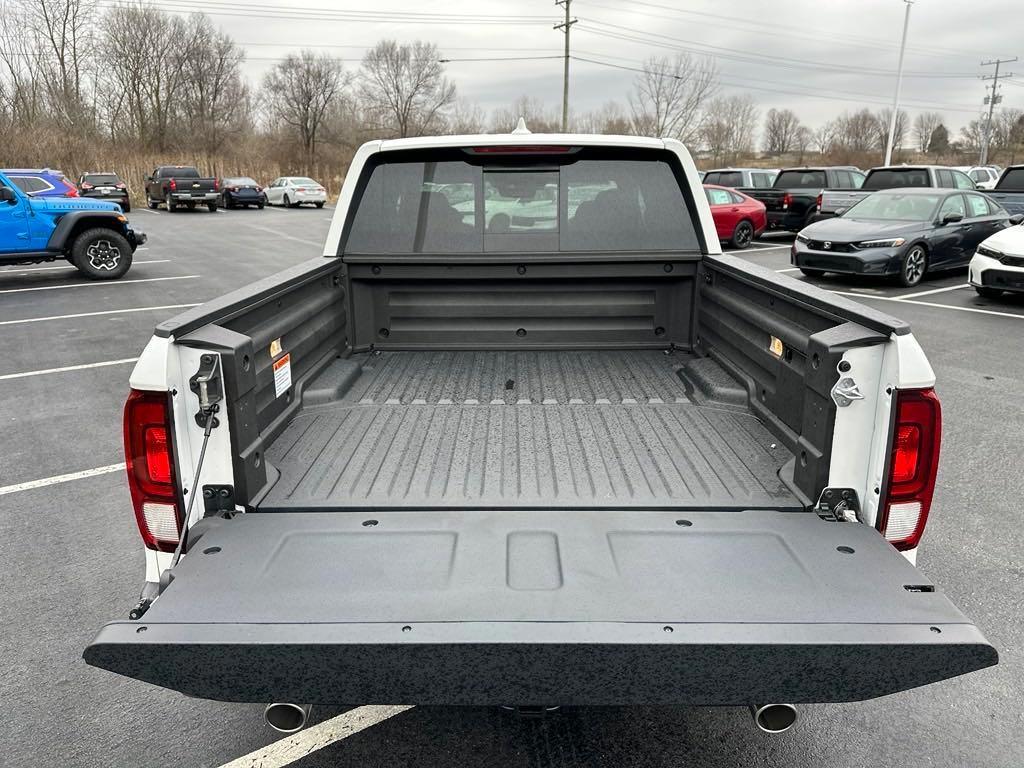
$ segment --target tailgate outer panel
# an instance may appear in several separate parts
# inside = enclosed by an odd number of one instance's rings
[[[248,513],[208,528],[174,571],[173,581],[141,621],[109,623],[84,653],[89,664],[202,698],[258,702],[461,704],[746,704],[754,701],[833,702],[867,699],[941,680],[997,663],[997,652],[961,613],[874,530],[862,525],[824,522],[812,514],[768,511],[696,512],[520,511],[382,512],[371,527],[366,513]]]

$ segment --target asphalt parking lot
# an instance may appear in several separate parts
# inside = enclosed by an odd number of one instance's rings
[[[1,765],[140,766],[279,765],[258,755],[270,743],[294,744],[295,766],[770,766],[974,766],[1015,768],[1024,763],[1024,603],[1020,498],[1024,497],[1024,299],[985,300],[967,286],[964,271],[930,278],[915,289],[838,278],[816,281],[909,321],[936,371],[944,412],[944,444],[935,503],[918,564],[986,634],[1002,655],[999,666],[934,686],[854,705],[804,707],[798,727],[778,737],[761,734],[743,709],[604,708],[566,711],[535,721],[492,709],[412,708],[375,722],[390,711],[313,708],[314,728],[284,740],[262,723],[262,707],[193,700],[85,666],[80,653],[103,622],[126,615],[142,586],[143,558],[121,467],[121,411],[131,367],[156,323],[184,309],[319,254],[332,211],[267,209],[220,212],[134,212],[130,218],[151,236],[125,280],[90,283],[65,263],[0,269],[0,425],[0,617]],[[742,253],[749,260],[803,279],[788,263],[788,237],[772,235]]]

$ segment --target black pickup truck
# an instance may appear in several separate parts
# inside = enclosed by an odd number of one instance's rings
[[[165,205],[168,212],[173,212],[181,205],[193,211],[198,205],[205,205],[212,213],[217,210],[220,198],[219,181],[212,177],[201,177],[196,167],[176,165],[157,167],[151,175],[147,177],[145,186],[148,208],[157,209],[161,203]]]
[[[859,189],[865,178],[864,174],[851,167],[822,167],[818,168],[797,168],[783,169],[776,178],[771,189],[746,188],[739,190],[765,204],[769,230],[785,230],[797,232],[810,223],[817,211],[818,197],[824,189]]]
[[[987,194],[997,202],[1011,214],[1024,213],[1024,165],[1014,165],[1005,169],[994,188]]]

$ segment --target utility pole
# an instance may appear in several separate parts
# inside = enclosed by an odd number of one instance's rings
[[[884,164],[886,166],[891,164],[892,153],[899,106],[903,74],[903,63],[908,30],[911,7],[915,0],[904,0],[906,7],[898,64],[896,88],[888,132]]]
[[[565,14],[565,19],[563,23],[555,25],[554,29],[564,31],[564,56],[563,89],[561,132],[568,133],[569,78],[570,44],[570,28],[578,20],[570,18],[570,10],[571,0],[555,0],[555,6],[564,6]]]
[[[1015,62],[1019,59],[1015,57],[1011,59],[999,59],[981,62],[981,66],[995,66],[994,75],[990,76],[982,76],[982,80],[992,80],[991,95],[986,95],[985,100],[989,107],[979,160],[979,165],[986,165],[988,158],[988,154],[992,132],[992,124],[995,105],[1001,101],[1002,97],[998,95],[998,84],[1000,77],[1012,77],[1014,73],[1006,73],[1000,76],[1000,64]],[[985,86],[987,91],[990,86]]]

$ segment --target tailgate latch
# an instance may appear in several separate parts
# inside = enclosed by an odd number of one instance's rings
[[[826,520],[836,522],[859,522],[860,506],[856,490],[848,488],[826,488],[820,496],[815,510],[819,517]]]

